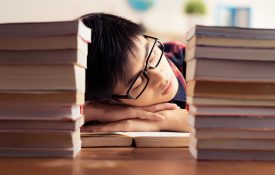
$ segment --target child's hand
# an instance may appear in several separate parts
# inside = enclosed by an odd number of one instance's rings
[[[160,131],[160,129],[156,123],[157,121],[150,120],[136,119],[126,119],[128,120],[115,121],[117,122],[104,123],[99,125],[95,125],[85,126],[81,128],[81,131],[84,132],[113,132],[130,131],[134,132],[135,131],[144,131],[142,132],[151,131]]]
[[[177,109],[173,110],[166,110],[157,112],[158,114],[166,116],[167,120],[162,122],[160,122],[160,126],[161,130],[170,131],[181,131],[188,132],[190,131],[190,127],[188,123],[188,111],[185,109]]]
[[[111,122],[129,119],[134,119],[155,120],[161,120],[165,119],[165,116],[157,113],[158,111],[169,110],[173,110],[178,108],[177,105],[170,103],[165,103],[142,107],[138,107],[119,105],[108,104],[102,103],[93,102],[84,106],[84,109],[85,121],[95,121],[95,120],[103,122]]]
[[[149,120],[134,119],[130,119],[119,121],[97,125],[90,126],[86,126],[80,129],[85,132],[91,131],[89,132],[106,132],[127,131],[144,131],[142,132],[151,131],[164,131],[162,130],[169,131],[189,131],[189,127],[188,125],[187,118],[188,114],[186,110],[176,108],[178,109],[169,110],[165,110],[158,112],[160,115],[164,115],[166,119],[157,121]]]

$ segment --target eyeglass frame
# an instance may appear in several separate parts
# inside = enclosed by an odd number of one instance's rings
[[[159,63],[160,63],[164,53],[164,46],[160,40],[158,38],[146,35],[142,35],[146,38],[150,38],[155,40],[153,45],[146,59],[146,61],[145,68],[139,72],[131,85],[127,91],[127,94],[125,95],[115,95],[115,94],[111,97],[114,99],[130,99],[135,100],[139,98],[143,93],[147,87],[150,80],[147,71],[149,69],[154,69],[158,67]],[[130,92],[135,83],[140,76],[142,73],[147,80],[146,84],[143,89],[138,96],[134,97],[130,95]],[[161,50],[162,52],[160,57],[156,65],[157,66],[150,66],[149,63],[149,59],[152,53],[154,48],[157,43],[158,43],[162,46]]]

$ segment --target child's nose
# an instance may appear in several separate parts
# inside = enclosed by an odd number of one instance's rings
[[[155,68],[157,69],[150,69],[148,70],[148,74],[150,79],[150,83],[151,81],[152,86],[158,87],[160,85],[164,83],[167,83],[168,80],[165,70],[160,68]]]

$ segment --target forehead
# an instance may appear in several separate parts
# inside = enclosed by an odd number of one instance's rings
[[[131,77],[135,75],[140,71],[143,69],[145,62],[146,57],[145,54],[146,54],[147,40],[142,36],[140,36],[134,40],[135,46],[135,48],[133,53],[129,55],[129,65],[128,63],[129,76],[131,76]]]
[[[144,68],[145,62],[145,56],[146,52],[147,40],[144,36],[140,35],[134,39],[135,47],[133,51],[134,52],[129,53],[129,58],[127,66],[127,70],[126,81],[120,80],[122,81],[119,81],[116,87],[119,87],[119,89],[124,89],[122,88],[127,87],[127,82],[134,77]]]

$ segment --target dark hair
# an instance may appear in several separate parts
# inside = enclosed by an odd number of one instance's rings
[[[111,99],[116,84],[119,80],[125,83],[127,72],[128,72],[127,68],[129,56],[134,53],[135,47],[134,39],[139,35],[143,35],[144,31],[143,27],[124,18],[108,14],[100,13],[92,13],[83,16],[82,19],[83,23],[92,30],[91,42],[88,46],[87,66],[86,75],[86,91],[85,95],[87,100],[100,100],[102,101]]]

